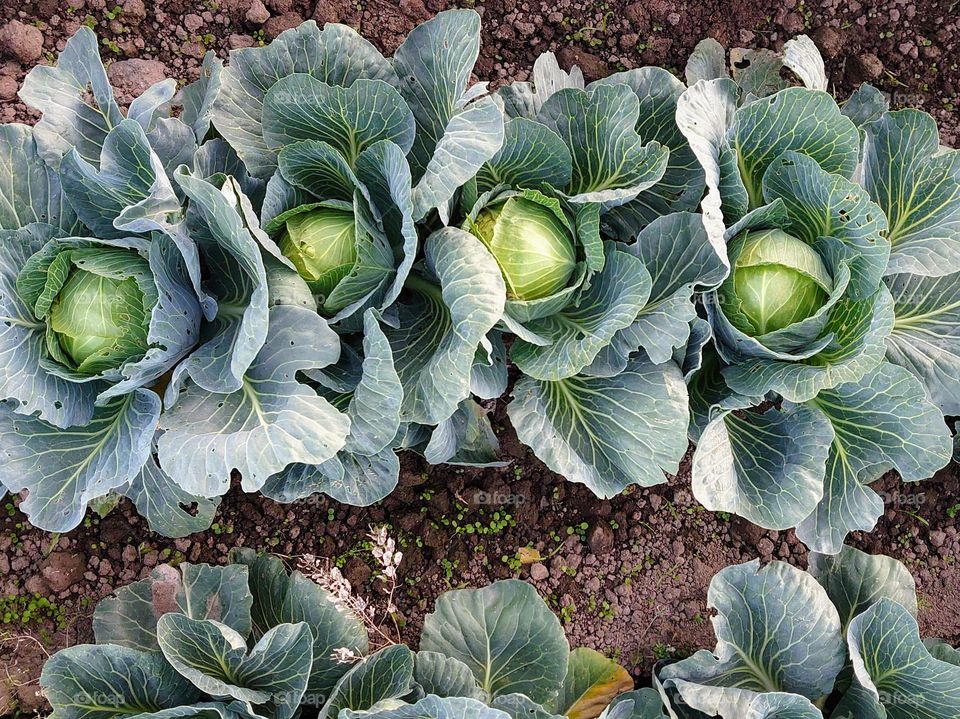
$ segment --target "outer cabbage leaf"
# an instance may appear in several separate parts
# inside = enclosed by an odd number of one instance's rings
[[[698,442],[691,469],[692,486],[695,497],[709,510],[732,512],[766,528],[786,529],[795,526],[814,511],[823,497],[825,468],[829,447],[834,437],[833,428],[827,418],[815,410],[801,405],[784,411],[770,409],[763,413],[722,411],[706,426]]]
[[[125,485],[138,475],[151,452],[151,444],[160,413],[160,398],[150,390],[138,389],[125,396],[111,400],[96,410],[89,423],[66,431],[37,418],[18,415],[6,402],[0,404],[0,483],[13,493],[28,490],[29,494],[20,507],[34,526],[48,531],[63,532],[80,524],[89,502]]]
[[[221,496],[229,486],[231,469],[239,470],[246,491],[256,491],[272,476],[292,463],[319,464],[333,457],[344,445],[350,424],[349,419],[297,378],[297,372],[323,367],[336,361],[339,354],[339,339],[322,318],[309,309],[292,306],[275,306],[270,311],[270,330],[265,344],[242,378],[240,389],[229,394],[211,392],[196,384],[187,385],[173,406],[164,413],[161,423],[163,433],[158,442],[159,463],[187,491],[200,496]]]
[[[516,383],[508,414],[519,438],[552,470],[569,480],[584,483],[598,496],[610,498],[632,484],[651,486],[665,481],[664,472],[676,472],[687,448],[688,404],[686,387],[680,369],[672,362],[654,365],[641,356],[631,360],[624,371],[612,377],[593,377],[580,375],[551,383],[524,377]]]
[[[631,674],[616,662],[589,648],[581,647],[571,651],[566,676],[555,706],[556,710],[570,719],[594,719],[600,715],[616,696],[633,688],[634,683]]]
[[[395,708],[376,709],[364,715],[373,719],[509,719],[510,715],[501,710],[486,705],[482,702],[472,698],[460,697],[443,698],[435,696],[426,696],[415,704],[405,704]],[[351,715],[351,719],[356,719],[356,715]]]
[[[651,188],[643,192],[633,201],[613,209],[605,215],[604,222],[615,229],[617,239],[629,239],[645,226],[660,216],[673,212],[694,210],[701,198],[704,190],[703,170],[676,123],[676,107],[679,99],[686,87],[669,72],[661,68],[645,67],[611,75],[598,81],[590,86],[622,83],[631,87],[640,100],[640,112],[635,131],[645,140],[658,142],[669,150],[668,162],[662,178]]]
[[[389,646],[363,659],[352,667],[338,682],[333,689],[327,702],[320,713],[320,719],[333,719],[339,716],[341,711],[356,712],[363,712],[372,708],[380,702],[399,699],[409,694],[414,687],[413,675],[414,653],[404,645]]]
[[[669,149],[655,141],[647,142],[637,133],[641,102],[632,89],[622,84],[592,86],[590,90],[564,89],[553,94],[543,105],[536,119],[560,136],[570,152],[573,164],[571,183],[564,189],[569,200],[575,203],[603,203],[610,208],[629,202],[661,180],[667,167]]]
[[[865,126],[864,183],[874,200],[885,212],[890,224],[888,237],[891,244],[890,273],[908,272],[923,275],[940,276],[960,271],[960,152],[953,150],[941,151],[936,124],[932,117],[918,110],[907,109],[886,114],[878,120]]]
[[[414,679],[425,695],[435,695],[441,697],[468,697],[483,700],[483,694],[469,666],[455,657],[449,657],[436,652],[420,650],[415,654]]]
[[[202,344],[175,369],[165,400],[169,405],[176,400],[182,378],[188,375],[196,385],[210,392],[226,393],[239,390],[243,383],[242,378],[264,344],[268,327],[268,290],[264,266],[259,245],[246,226],[238,208],[239,189],[234,180],[228,179],[221,190],[181,169],[177,175],[177,181],[190,200],[189,226],[200,247],[207,271],[207,286],[217,301],[216,315],[201,337]]]
[[[107,133],[124,119],[114,97],[106,72],[100,59],[96,35],[90,28],[81,27],[67,42],[55,66],[37,65],[26,77],[19,93],[23,101],[44,113],[34,130],[40,154],[51,166],[57,167],[63,154],[73,149],[87,162],[96,165],[100,159],[100,152]]]
[[[664,689],[676,689],[685,702],[711,715],[736,716],[729,713],[736,705],[743,707],[744,693],[784,691],[815,700],[831,692],[846,658],[838,614],[823,588],[808,574],[778,560],[760,568],[758,560],[744,564],[724,568],[712,579],[708,593],[708,605],[719,612],[712,620],[719,641],[714,652],[700,651],[689,658],[663,668],[658,675]]]
[[[446,205],[458,188],[472,178],[481,167],[497,153],[503,141],[503,115],[490,97],[472,101],[486,86],[467,87],[480,48],[480,16],[472,10],[449,10],[438,14],[414,29],[394,54],[393,65],[399,78],[399,90],[409,105],[417,125],[413,146],[409,156],[413,173],[413,216],[415,220],[423,219],[431,209],[439,208],[442,219],[446,215]]]
[[[166,537],[179,538],[210,529],[220,501],[200,497],[187,493],[165,472],[161,469],[152,452],[137,476],[119,492],[133,502],[139,514],[145,518],[151,530]]]
[[[178,613],[163,614],[157,624],[157,639],[164,657],[176,670],[202,691],[213,696],[225,696],[256,705],[268,705],[270,713],[275,719],[290,719],[296,712],[306,688],[312,660],[310,649],[311,634],[307,623],[278,625],[266,632],[249,652],[244,637],[228,626],[211,620],[195,620]]]
[[[469,396],[472,365],[478,347],[503,314],[506,287],[496,262],[479,240],[463,230],[447,227],[433,233],[425,243],[426,261],[440,282],[439,287],[412,275],[408,285],[412,290],[409,302],[401,301],[397,308],[398,326],[384,329],[392,348],[396,370],[405,389],[400,421],[435,425],[452,415],[461,401]]]
[[[538,704],[556,698],[566,674],[569,649],[562,627],[532,586],[518,580],[503,580],[481,589],[466,589],[447,592],[437,600],[435,612],[426,616],[420,644],[421,650],[435,652],[461,660],[470,668],[481,688],[490,699],[513,693],[522,693]]]
[[[33,223],[43,223],[58,228],[66,234],[72,234],[80,230],[77,216],[62,193],[59,177],[55,170],[45,164],[41,156],[31,127],[19,124],[5,124],[0,127],[0,176],[3,180],[0,196],[0,230],[17,230]]]
[[[216,128],[235,149],[254,176],[268,179],[277,167],[277,156],[266,140],[263,120],[265,97],[270,88],[281,79],[299,73],[307,74],[328,85],[349,87],[358,79],[380,80],[396,85],[396,75],[389,62],[366,40],[353,29],[341,24],[329,24],[322,30],[311,20],[281,34],[269,44],[261,48],[250,48],[234,51],[222,75],[222,86],[213,106],[212,119]]]
[[[897,469],[904,481],[913,482],[929,478],[950,460],[952,453],[950,434],[939,411],[926,398],[921,384],[906,370],[884,362],[860,381],[824,391],[810,403],[833,424],[835,436],[827,459],[823,499],[813,513],[798,525],[797,534],[812,550],[830,554],[839,552],[847,532],[857,530],[870,531],[883,511],[883,504],[879,497],[865,485],[877,479],[888,469]]]
[[[747,104],[738,110],[729,138],[730,146],[735,154],[740,176],[748,196],[750,209],[762,206],[763,202],[762,179],[769,165],[785,151],[791,150],[810,157],[827,172],[851,178],[858,164],[860,155],[860,140],[857,128],[840,110],[831,96],[824,92],[798,88],[787,88],[772,95]]]
[[[58,652],[45,663],[40,681],[45,695],[53,708],[51,716],[57,719],[111,719],[124,716],[147,714],[194,703],[201,697],[200,691],[170,666],[162,656],[121,646],[83,645],[69,647]]]
[[[253,600],[248,584],[248,572],[245,566],[218,566],[184,563],[177,568],[161,565],[154,569],[148,578],[126,585],[115,591],[114,595],[99,602],[93,615],[93,628],[97,643],[101,645],[115,645],[157,654],[160,650],[157,640],[157,621],[166,612],[177,612],[196,620],[214,620],[232,628],[246,638],[252,630],[251,608]]]
[[[889,599],[883,599],[851,622],[847,638],[856,680],[871,697],[883,707],[885,719],[936,719],[956,715],[960,710],[960,666],[934,659],[920,640],[917,622],[903,606]]]
[[[685,346],[690,335],[691,323],[697,316],[693,300],[694,291],[715,286],[725,278],[728,269],[710,241],[700,215],[683,212],[658,217],[641,232],[634,243],[624,249],[642,261],[652,281],[649,298],[633,323],[614,337],[611,347],[625,361],[629,354],[642,348],[654,363],[662,363],[671,358],[675,349]]]
[[[237,548],[229,555],[233,566],[245,566],[249,568],[249,584],[253,593],[251,617],[255,637],[261,637],[269,628],[282,624],[306,623],[310,627],[313,639],[312,650],[313,661],[303,702],[312,705],[323,704],[337,682],[350,668],[349,664],[337,660],[333,654],[336,649],[345,648],[360,656],[366,654],[368,649],[366,629],[356,616],[342,611],[327,591],[297,571],[288,573],[280,559],[269,555],[256,555],[252,550]]]
[[[886,342],[886,357],[888,361],[906,368],[922,382],[930,399],[947,415],[960,415],[960,273],[935,277],[906,274],[889,275],[886,280],[894,301],[894,327]]]
[[[810,554],[809,571],[824,588],[840,614],[841,624],[844,635],[850,622],[882,599],[890,599],[900,604],[915,617],[917,613],[916,584],[908,569],[901,563],[891,557],[880,555],[870,555],[845,545],[838,555]]]

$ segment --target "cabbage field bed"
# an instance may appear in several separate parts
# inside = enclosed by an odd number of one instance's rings
[[[0,8],[0,715],[58,718],[369,719],[710,719],[913,719],[960,716],[960,438],[960,165],[958,116],[960,5],[929,0],[739,2],[544,0],[197,0],[33,0]]]

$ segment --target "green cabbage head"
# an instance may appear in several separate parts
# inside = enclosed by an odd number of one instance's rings
[[[282,252],[294,265],[300,275],[315,294],[327,297],[353,268],[357,259],[355,216],[351,210],[323,207],[295,215],[287,219],[278,243]]]
[[[147,351],[151,301],[146,298],[136,277],[150,278],[149,262],[135,252],[124,250],[81,249],[62,253],[49,272],[44,292],[51,302],[45,318],[47,323],[46,337],[48,350],[53,358],[82,375],[94,376],[142,358]],[[88,256],[101,258],[108,253],[115,262],[86,263]]]
[[[820,255],[805,242],[779,229],[770,229],[760,231],[746,232],[733,242],[734,270],[720,289],[720,298],[733,325],[748,335],[757,336],[780,330],[815,314],[826,302],[833,288],[833,280]]]
[[[550,208],[522,197],[511,197],[481,211],[474,222],[468,221],[466,228],[485,244],[496,260],[505,279],[508,298],[528,301],[547,297],[565,288],[576,266],[576,256],[574,240],[569,231]]]

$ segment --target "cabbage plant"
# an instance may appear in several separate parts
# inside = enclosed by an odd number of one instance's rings
[[[657,665],[653,677],[666,705],[667,715],[673,719],[789,717],[800,719],[909,719],[952,716],[960,710],[960,668],[954,650],[938,640],[921,641],[916,620],[917,604],[914,581],[905,567],[890,557],[869,555],[846,546],[836,555],[811,554],[809,574],[777,560],[761,568],[756,561],[723,569],[711,581],[707,603],[718,612],[712,620],[718,642],[714,651],[702,650],[685,660]]]
[[[97,605],[93,619],[95,644],[73,646],[56,653],[45,665],[40,683],[57,719],[84,716],[181,716],[274,718],[295,716],[301,710],[313,710],[323,717],[351,717],[372,714],[449,717],[476,716],[488,719],[515,719],[532,713],[576,719],[596,719],[613,700],[653,706],[660,703],[652,689],[633,693],[633,680],[624,668],[591,649],[570,650],[560,623],[531,586],[516,580],[501,581],[480,590],[457,590],[439,597],[435,612],[426,617],[418,652],[396,643],[370,652],[365,624],[332,595],[298,572],[288,572],[277,557],[255,555],[251,550],[234,550],[226,566],[180,564],[178,568],[159,566],[149,577],[120,589]]]
[[[786,44],[783,56],[733,51],[734,78],[726,77],[723,49],[710,40],[698,46],[687,69],[688,79],[698,81],[680,100],[677,119],[705,170],[707,193],[703,203],[704,221],[712,237],[724,243],[731,271],[721,285],[704,296],[714,341],[699,358],[699,369],[691,381],[692,437],[698,443],[692,470],[693,492],[706,508],[734,512],[770,529],[796,527],[798,536],[817,552],[838,552],[848,531],[872,529],[884,509],[880,497],[866,486],[894,468],[906,482],[927,479],[951,459],[950,434],[938,405],[945,399],[932,366],[950,353],[954,341],[949,331],[932,342],[947,349],[925,364],[907,361],[897,353],[895,291],[904,299],[904,280],[890,274],[905,266],[904,222],[890,198],[924,194],[920,182],[939,183],[957,192],[944,161],[933,178],[905,171],[896,189],[878,190],[879,166],[888,171],[911,146],[904,136],[876,141],[878,129],[892,124],[880,94],[865,85],[841,108],[827,92],[822,60],[810,40],[801,37]],[[932,214],[930,236],[949,234],[949,221]],[[802,80],[803,86],[786,86],[779,71],[786,66]],[[950,295],[943,297],[944,312],[952,313]]]
[[[712,242],[695,210],[703,190],[702,171],[673,118],[684,85],[658,68],[632,69],[586,86],[578,68],[563,72],[550,52],[537,59],[531,81],[503,87],[496,96],[504,112],[504,140],[501,148],[462,189],[456,222],[478,239],[493,257],[505,284],[505,302],[495,331],[486,336],[493,352],[477,353],[472,391],[480,399],[496,398],[507,388],[506,359],[520,371],[508,412],[517,434],[551,469],[607,498],[632,484],[651,485],[664,481],[664,471],[675,472],[686,448],[687,404],[683,359],[692,337],[703,337],[693,300],[695,290],[716,286],[727,273],[722,244]],[[440,426],[423,450],[428,459],[478,464],[496,453],[477,449],[488,434],[467,407],[453,427]],[[472,452],[458,452],[458,446],[470,442]]]
[[[395,449],[404,445],[408,430],[449,422],[469,397],[473,359],[501,314],[505,287],[492,257],[465,231],[443,226],[459,188],[501,147],[504,120],[484,84],[468,85],[480,45],[480,17],[473,11],[442,12],[414,30],[389,59],[349,27],[330,23],[321,30],[312,20],[282,34],[268,46],[235,51],[223,72],[210,110],[211,122],[253,176],[266,183],[260,212],[250,220],[284,291],[279,301],[309,307],[332,326],[343,347],[335,365],[306,369],[302,373],[310,388],[351,420],[346,439],[332,457],[265,465],[257,460],[236,466],[243,477],[258,475],[252,486],[281,501],[292,501],[320,491],[350,504],[368,504],[384,498],[396,485],[400,468]],[[195,456],[189,469],[205,493],[218,488],[203,486],[204,458]]]
[[[34,129],[12,124],[0,129],[6,176],[0,220],[6,240],[0,246],[2,271],[0,353],[6,360],[0,370],[0,483],[10,491],[28,490],[21,507],[36,526],[56,532],[76,527],[90,502],[107,507],[118,494],[129,497],[155,530],[177,537],[207,528],[234,468],[247,468],[250,447],[265,451],[259,463],[278,471],[294,461],[331,461],[344,445],[351,420],[290,372],[318,370],[338,360],[341,341],[314,309],[295,305],[307,291],[292,286],[261,234],[255,217],[266,189],[222,140],[210,138],[211,96],[216,93],[222,68],[211,54],[205,62],[203,76],[177,96],[174,80],[161,81],[131,103],[124,118],[112,94],[93,33],[85,27],[69,40],[56,66],[34,68],[23,84],[21,96],[44,114]],[[268,478],[251,470],[244,481],[255,488]],[[298,441],[288,442],[295,424]],[[238,435],[256,443],[236,442]]]

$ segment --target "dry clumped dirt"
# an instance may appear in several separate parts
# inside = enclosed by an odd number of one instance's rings
[[[792,532],[765,531],[741,520],[703,510],[690,494],[688,460],[666,484],[603,500],[551,473],[516,440],[501,402],[489,403],[507,468],[480,470],[429,466],[413,455],[404,456],[399,490],[378,506],[352,509],[320,497],[286,506],[234,490],[224,499],[211,531],[176,541],[153,535],[126,501],[103,519],[91,513],[82,527],[60,537],[31,529],[13,497],[0,500],[0,713],[44,711],[37,682],[45,656],[69,644],[91,640],[91,613],[98,600],[164,562],[222,562],[231,546],[249,546],[295,559],[304,553],[331,558],[362,596],[384,599],[365,535],[369,526],[388,524],[404,551],[398,594],[402,639],[415,644],[424,617],[442,591],[517,575],[533,584],[562,619],[572,646],[590,646],[617,658],[644,683],[654,660],[713,645],[705,592],[713,573],[734,562],[781,559],[805,568],[807,551]],[[526,78],[537,54],[556,50],[562,65],[580,64],[588,79],[647,64],[661,64],[679,73],[696,42],[709,34],[724,44],[777,48],[797,33],[811,34],[828,61],[828,71],[840,96],[860,81],[871,81],[890,94],[894,105],[918,106],[937,117],[944,144],[956,145],[960,128],[956,112],[960,34],[957,0],[789,0],[761,2],[705,0],[579,1],[318,0],[122,0],[6,0],[0,8],[0,122],[36,120],[15,95],[26,71],[37,62],[49,62],[81,24],[93,26],[102,40],[101,53],[123,103],[163,76],[194,80],[204,53],[256,45],[307,19],[352,24],[386,53],[392,52],[413,26],[448,6],[473,7],[483,15],[483,46],[475,74],[496,84]],[[874,533],[852,535],[851,543],[869,552],[889,554],[905,562],[917,580],[922,633],[960,642],[959,528],[960,472],[953,464],[930,481],[909,486],[890,476],[873,486],[885,497],[887,511]]]

